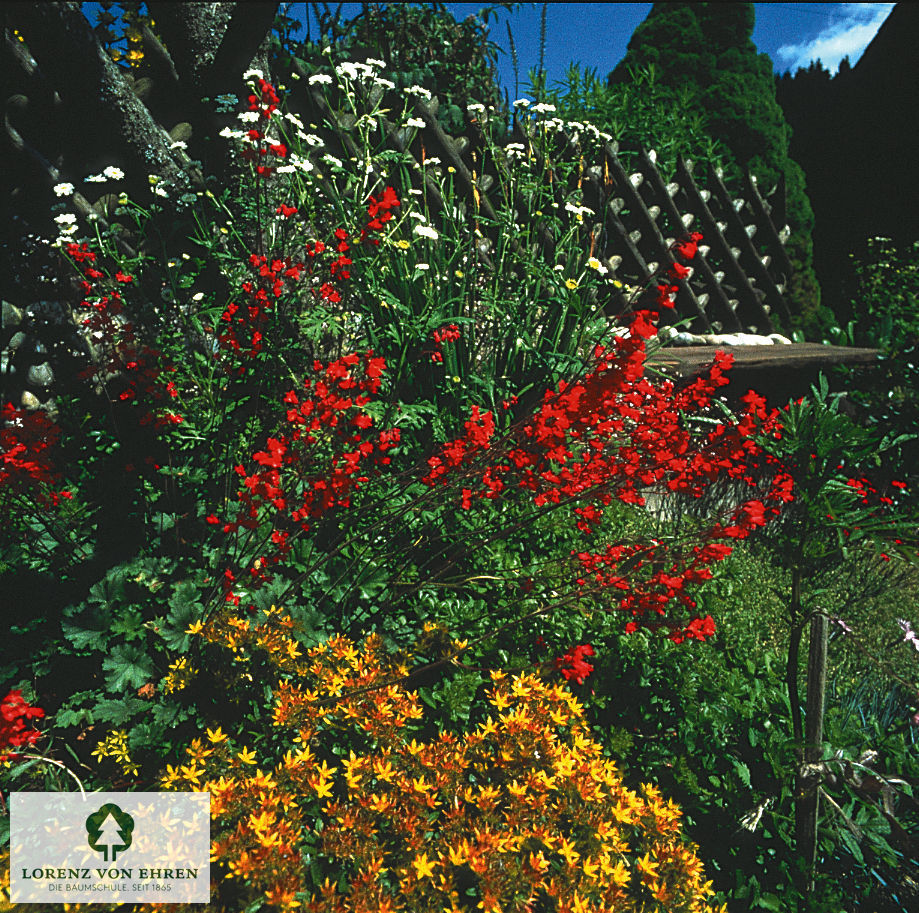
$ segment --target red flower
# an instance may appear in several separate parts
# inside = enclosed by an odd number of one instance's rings
[[[41,708],[29,705],[24,701],[20,690],[11,690],[0,704],[0,762],[16,756],[16,752],[8,752],[4,749],[35,745],[41,734],[36,730],[26,728],[26,721],[41,719],[45,714]]]
[[[594,650],[591,644],[584,644],[573,647],[561,656],[556,658],[554,663],[555,667],[567,681],[573,680],[581,686],[586,678],[596,667],[584,660],[584,656],[594,656]]]

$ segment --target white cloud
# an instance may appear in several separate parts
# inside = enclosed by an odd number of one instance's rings
[[[800,67],[806,67],[818,58],[828,70],[835,73],[841,60],[848,55],[850,62],[855,64],[893,8],[894,3],[845,3],[836,5],[833,14],[834,20],[814,37],[800,44],[784,45],[778,49],[777,54],[783,65],[793,73]]]

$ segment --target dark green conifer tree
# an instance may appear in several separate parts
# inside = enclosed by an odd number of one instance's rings
[[[784,175],[787,189],[787,218],[792,231],[787,250],[794,269],[786,292],[804,331],[815,332],[821,295],[813,266],[812,239],[813,213],[806,194],[803,170],[789,157],[790,128],[776,99],[772,62],[767,54],[758,53],[753,42],[754,4],[749,2],[655,2],[647,18],[638,26],[629,43],[627,54],[608,77],[610,86],[630,82],[634,75],[652,64],[660,82],[676,91],[690,86],[692,103],[698,106],[711,135],[730,152],[725,167],[727,184],[737,183],[747,167],[765,189],[772,186]]]

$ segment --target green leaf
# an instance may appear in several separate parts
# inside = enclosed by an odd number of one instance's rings
[[[106,678],[106,686],[109,691],[117,693],[123,692],[131,688],[138,689],[154,677],[155,671],[152,659],[138,647],[131,645],[117,645],[112,650],[111,655],[103,659],[103,669],[109,673]]]
[[[124,635],[125,639],[130,641],[136,639],[144,635],[143,621],[143,617],[140,611],[136,609],[128,609],[114,618],[111,627],[112,634],[120,634]]]
[[[111,723],[117,726],[124,724],[135,716],[148,708],[148,702],[132,697],[127,697],[122,700],[102,699],[93,708],[94,721]]]
[[[108,626],[98,618],[91,627],[85,627],[65,621],[62,622],[62,629],[65,637],[78,649],[85,649],[91,647],[101,648],[107,640]]]
[[[187,651],[191,637],[185,632],[189,625],[203,617],[204,611],[200,601],[199,591],[195,585],[189,581],[184,581],[177,586],[169,600],[170,609],[166,621],[160,628],[160,634],[168,649],[182,652]]]
[[[91,710],[87,708],[80,708],[76,709],[66,708],[61,708],[57,713],[55,717],[55,725],[59,727],[64,727],[79,726],[84,724],[91,725],[94,723],[94,717]]]
[[[746,763],[743,762],[736,759],[732,759],[736,773],[745,786],[750,787],[751,783],[750,776],[750,771]]]
[[[841,827],[838,832],[841,841],[860,865],[864,865],[864,857],[861,849],[854,837],[847,828]]]

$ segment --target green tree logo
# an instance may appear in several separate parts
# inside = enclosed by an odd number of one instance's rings
[[[103,853],[104,862],[114,862],[118,853],[131,847],[134,819],[115,804],[106,803],[86,819],[86,826],[88,843],[91,848]]]

